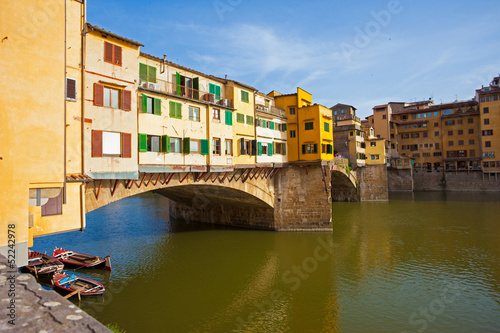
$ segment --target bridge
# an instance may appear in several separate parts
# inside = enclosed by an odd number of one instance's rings
[[[294,162],[283,168],[261,167],[235,169],[229,172],[202,172],[140,173],[138,179],[122,180],[92,180],[87,182],[85,191],[86,211],[91,211],[115,201],[144,192],[154,191],[170,199],[170,214],[177,219],[235,226],[256,229],[281,231],[318,230],[332,230],[332,215],[331,206],[332,200],[345,201],[357,197],[356,181],[353,175],[348,173],[339,161]]]

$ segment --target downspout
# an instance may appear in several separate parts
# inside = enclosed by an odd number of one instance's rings
[[[64,151],[63,156],[64,162],[63,173],[63,204],[67,204],[66,185],[67,161],[67,101],[66,101],[67,83],[66,75],[67,69],[67,3],[65,0],[64,9],[64,14],[65,12],[64,19],[64,100],[63,98],[64,106]]]
[[[81,47],[81,174],[84,175],[85,173],[85,138],[84,134],[85,130],[85,87],[85,58],[86,32],[84,32],[86,28],[86,2],[82,2],[82,18],[81,24],[82,30]],[[81,215],[80,220],[81,226],[80,230],[83,232],[85,229],[85,195],[86,183],[82,183],[80,186],[80,205]]]

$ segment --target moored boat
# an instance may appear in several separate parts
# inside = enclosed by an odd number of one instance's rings
[[[78,276],[72,273],[70,275],[64,272],[54,274],[53,281],[55,287],[56,287],[64,293],[72,293],[77,292],[83,296],[97,296],[101,295],[105,292],[105,288],[103,284],[89,278]]]
[[[30,250],[28,254],[28,265],[22,267],[20,271],[31,273],[38,277],[39,276],[49,276],[55,273],[61,272],[64,268],[64,264],[56,258],[46,254]]]
[[[61,248],[55,248],[52,255],[66,265],[69,269],[70,267],[77,268],[85,267],[88,268],[103,268],[111,271],[111,262],[110,260],[111,256],[101,257],[82,253],[69,250],[65,250]]]

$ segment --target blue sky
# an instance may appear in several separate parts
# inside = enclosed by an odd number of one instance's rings
[[[461,1],[400,0],[378,1],[357,0],[303,1],[273,1],[243,0],[177,1],[87,0],[87,22],[145,44],[141,51],[160,57],[166,54],[169,60],[205,73],[236,80],[254,87],[266,94],[274,89],[282,93],[294,93],[297,85],[313,94],[313,102],[330,107],[338,102],[355,106],[361,118],[369,115],[373,106],[393,101],[404,102],[433,98],[436,104],[471,99],[475,89],[487,84],[500,73],[500,0]]]

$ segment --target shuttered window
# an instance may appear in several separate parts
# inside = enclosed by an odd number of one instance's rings
[[[139,133],[138,141],[139,145],[139,152],[146,152],[147,150],[147,136],[148,135]]]
[[[221,87],[217,85],[210,83],[209,84],[209,92],[210,94],[214,94],[216,100],[220,100],[221,98]]]
[[[233,125],[233,117],[231,116],[234,114],[230,111],[226,110],[225,113],[225,124],[231,126]]]
[[[131,144],[131,134],[129,133],[122,133],[122,157],[125,158],[130,158],[132,157]]]
[[[262,154],[262,144],[260,141],[258,144],[258,155],[261,156]]]
[[[282,125],[282,131],[285,132],[287,131],[287,124],[285,123],[283,124]]]
[[[122,64],[122,48],[119,46],[105,41],[104,44],[104,61],[116,65],[121,66]]]
[[[127,90],[121,90],[102,85],[98,83],[94,83],[94,105],[115,108],[120,108],[126,111],[131,111],[132,107],[132,102],[131,100],[132,96],[131,91]]]
[[[273,156],[273,145],[272,143],[268,143],[268,156]]]
[[[100,130],[92,130],[92,152],[91,156],[94,157],[101,157],[103,156],[102,143],[102,131]]]
[[[248,103],[249,101],[249,93],[247,91],[241,90],[241,101],[244,102]]]
[[[170,137],[166,135],[163,135],[161,139],[161,151],[164,152],[169,153],[170,151]]]
[[[96,83],[94,83],[94,105],[99,106],[104,106],[104,86],[100,84]]]
[[[169,113],[171,118],[182,119],[182,103],[181,103],[170,101],[169,104]]]
[[[245,121],[245,115],[240,113],[237,113],[237,119],[236,119],[238,123],[244,123]]]
[[[183,141],[183,153],[185,154],[189,154],[191,150],[190,147],[191,149],[190,142],[190,138],[188,137],[189,138],[184,138]]]
[[[139,75],[142,82],[149,82],[156,83],[156,74],[157,68],[154,66],[147,65],[143,63],[139,63]]]
[[[274,130],[275,126],[275,124],[272,120],[270,123],[270,129],[273,130]]]
[[[201,150],[201,155],[209,155],[209,140],[205,139],[201,139],[203,140],[200,140]]]
[[[125,90],[123,90],[122,95],[122,109],[126,111],[131,111],[131,91]]]
[[[49,198],[47,202],[43,205],[41,207],[41,216],[45,216],[60,215],[62,214],[62,197],[63,190],[62,188],[58,196],[53,198]]]
[[[246,118],[246,122],[248,125],[252,125],[254,124],[254,120],[253,116],[251,116],[247,115]]]
[[[76,80],[71,78],[66,78],[66,100],[72,101],[76,101],[77,95],[77,87]]]

